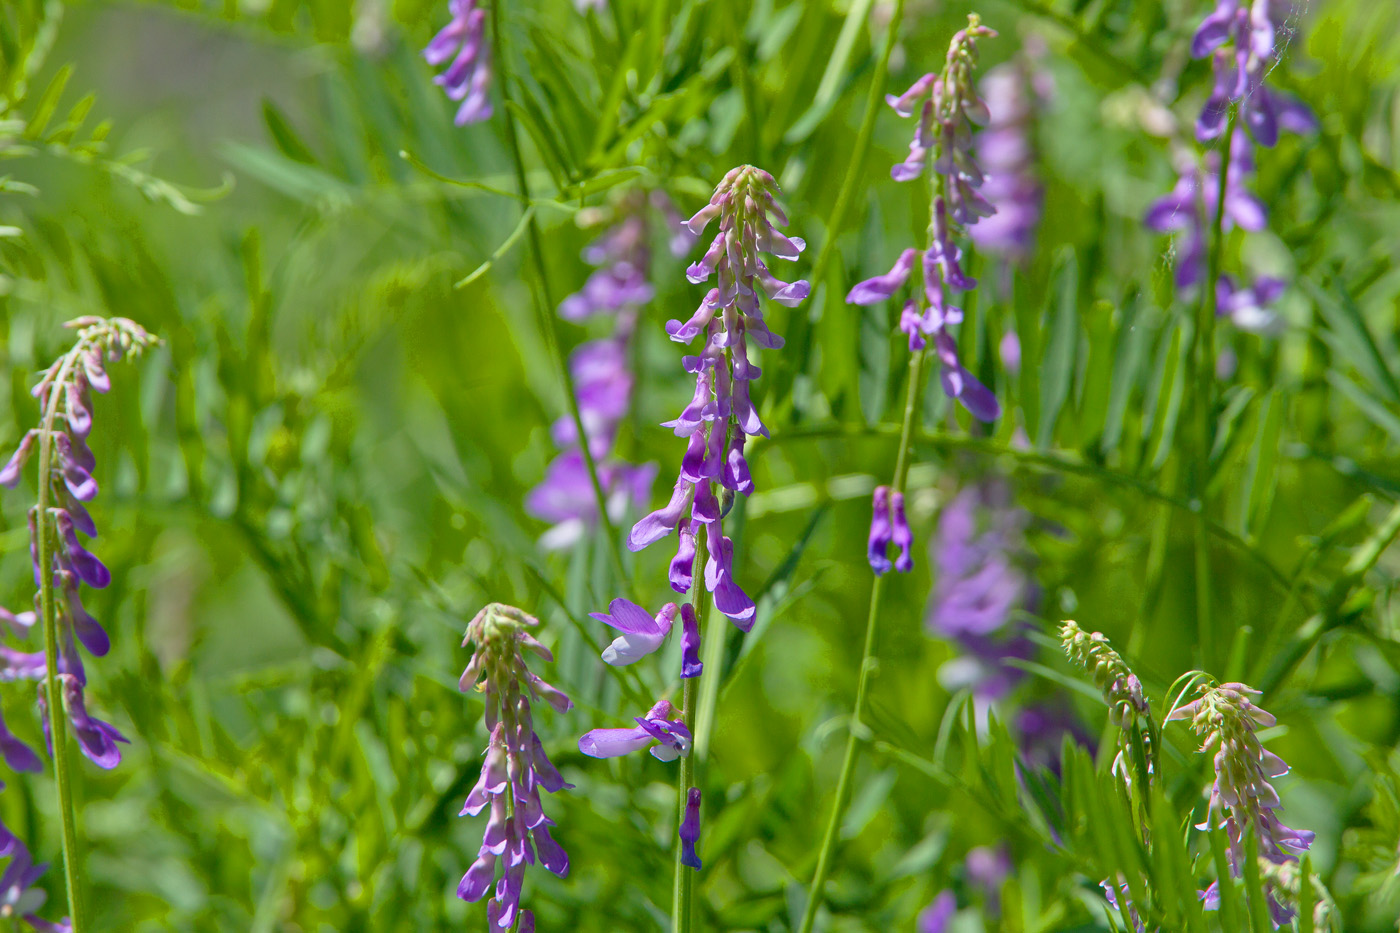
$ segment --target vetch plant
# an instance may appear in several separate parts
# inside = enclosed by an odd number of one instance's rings
[[[460,882],[456,894],[466,901],[478,901],[495,889],[486,911],[491,929],[531,933],[536,929],[532,912],[520,907],[526,866],[537,862],[560,878],[568,874],[569,856],[549,832],[554,823],[544,812],[539,791],[554,793],[574,786],[566,783],[547,755],[533,725],[531,700],[543,700],[561,714],[571,709],[571,699],[527,668],[525,651],[552,662],[553,654],[528,631],[539,626],[538,620],[517,608],[494,602],[481,610],[468,625],[462,646],[474,645],[473,653],[459,683],[460,690],[482,693],[486,704],[484,722],[491,734],[479,779],[467,797],[460,815],[476,816],[489,808],[489,819],[477,857]]]
[[[1288,774],[1289,766],[1280,757],[1264,749],[1256,733],[1258,728],[1276,725],[1273,715],[1251,703],[1250,697],[1260,693],[1241,683],[1202,684],[1200,698],[1171,711],[1166,721],[1187,720],[1202,741],[1200,752],[1213,754],[1215,777],[1210,793],[1206,819],[1196,827],[1205,830],[1223,826],[1229,840],[1230,864],[1237,877],[1242,871],[1245,835],[1254,835],[1260,859],[1279,866],[1294,862],[1312,846],[1314,832],[1289,828],[1278,819],[1275,811],[1281,808],[1280,798],[1268,780]],[[1269,912],[1276,926],[1289,922],[1295,913],[1274,893],[1274,881],[1267,884]],[[1217,909],[1220,901],[1218,880],[1201,895],[1208,908]]]
[[[931,238],[926,250],[905,249],[890,272],[855,285],[847,295],[847,303],[870,306],[891,297],[903,287],[918,262],[923,288],[904,303],[899,328],[907,334],[912,355],[893,485],[876,487],[866,556],[876,577],[872,586],[865,638],[848,741],[831,812],[808,893],[800,927],[801,933],[811,933],[820,906],[838,827],[848,799],[871,669],[884,577],[891,565],[886,555],[888,544],[895,543],[900,552],[892,567],[901,572],[912,570],[912,533],[906,517],[904,499],[912,434],[922,398],[922,364],[930,335],[942,365],[940,377],[946,394],[962,403],[977,419],[991,422],[1001,411],[993,394],[962,367],[949,326],[962,321],[962,310],[950,304],[947,287],[968,291],[978,284],[962,271],[963,250],[954,240],[955,224],[968,226],[996,211],[978,191],[985,179],[972,150],[972,125],[987,123],[986,105],[977,95],[972,74],[977,58],[977,39],[997,35],[970,13],[967,26],[951,39],[942,72],[925,74],[901,95],[885,98],[900,117],[909,117],[917,107],[921,113],[907,160],[892,169],[891,176],[899,182],[921,178],[932,164]]]
[[[31,394],[40,401],[40,426],[28,431],[0,473],[0,484],[14,489],[29,458],[37,453],[37,503],[29,512],[30,551],[35,588],[35,612],[3,613],[13,632],[23,635],[37,620],[42,627],[43,650],[30,655],[5,649],[5,666],[10,678],[44,680],[39,697],[42,724],[54,759],[71,923],[75,933],[84,929],[82,883],[68,741],[70,730],[84,756],[103,769],[115,768],[122,758],[118,744],[129,741],[114,727],[88,712],[84,695],[87,679],[78,644],[95,657],[107,655],[111,643],[105,628],[82,606],[80,585],[101,589],[111,583],[111,572],[79,539],[78,532],[92,539],[98,530],[85,505],[97,497],[96,460],[86,441],[94,426],[93,392],[106,393],[112,387],[106,364],[139,355],[160,341],[130,319],[84,316],[65,324],[78,336],[72,347],[42,373]],[[27,848],[10,835],[11,861],[6,873],[12,911],[40,930],[49,928],[32,915],[42,901],[41,892],[25,895],[45,866],[33,866]],[[39,762],[24,744],[5,730],[3,749],[7,763],[18,770],[41,770]]]
[[[762,254],[795,261],[806,244],[781,232],[788,219],[776,202],[778,186],[770,174],[747,164],[730,170],[716,187],[709,202],[684,225],[697,238],[716,220],[719,227],[704,255],[687,269],[687,279],[697,284],[716,278],[694,315],[688,321],[669,320],[665,330],[672,340],[685,345],[704,334],[700,354],[683,358],[684,369],[696,377],[693,398],[677,418],[664,424],[688,442],[669,504],[637,521],[628,537],[628,547],[635,552],[675,534],[678,546],[668,571],[670,588],[685,596],[701,577],[693,598],[679,609],[682,620],[682,697],[679,711],[664,697],[633,728],[592,730],[580,740],[580,751],[599,758],[623,754],[657,743],[650,751],[660,760],[680,759],[677,782],[678,824],[672,921],[676,931],[690,930],[693,894],[692,870],[701,868],[695,849],[700,832],[700,795],[691,754],[700,676],[700,620],[705,616],[707,592],[715,608],[746,633],[754,624],[756,606],[734,578],[734,548],[722,525],[735,494],[749,495],[755,488],[744,452],[747,439],[767,434],[751,395],[751,384],[761,373],[749,356],[749,341],[768,349],[781,348],[782,340],[767,329],[759,295],[793,308],[808,296],[806,281],[782,281],[771,272]],[[656,617],[626,599],[616,599],[607,614],[593,614],[622,634],[602,655],[607,664],[628,664],[658,648],[672,627],[679,608],[667,603]]]

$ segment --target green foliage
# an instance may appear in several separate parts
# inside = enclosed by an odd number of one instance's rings
[[[888,178],[911,129],[881,105],[864,139],[865,102],[937,68],[966,8],[909,0],[885,68],[887,3],[856,0],[620,0],[581,15],[568,0],[504,4],[513,98],[532,198],[518,197],[499,104],[493,121],[462,129],[417,53],[447,18],[439,0],[221,0],[127,3],[0,0],[0,437],[6,453],[36,416],[27,388],[61,345],[60,321],[85,313],[127,315],[167,342],[96,405],[103,557],[116,578],[89,606],[113,634],[113,653],[90,667],[92,700],[134,741],[118,771],[77,775],[94,930],[477,930],[483,911],[452,896],[480,841],[481,821],[456,818],[486,746],[479,699],[458,693],[462,626],[487,602],[506,601],[536,615],[576,711],[537,722],[549,754],[575,787],[547,803],[573,867],[567,880],[532,870],[525,893],[542,930],[647,930],[667,923],[676,807],[672,770],[644,756],[596,762],[575,750],[586,728],[623,725],[673,684],[597,662],[602,630],[587,617],[621,591],[653,608],[671,598],[659,549],[628,557],[619,581],[600,537],[548,554],[523,503],[555,452],[548,426],[567,409],[530,297],[543,267],[556,300],[584,283],[577,213],[633,186],[665,189],[689,215],[730,165],[752,161],[780,179],[793,232],[827,257],[807,305],[770,316],[788,346],[766,356],[759,400],[772,438],[749,448],[758,491],[730,514],[740,580],[761,606],[753,633],[712,640],[697,767],[707,803],[697,929],[787,931],[798,924],[842,760],[870,581],[863,550],[872,487],[891,476],[909,354],[888,308],[846,306],[844,293],[923,236],[928,208]],[[993,387],[1007,414],[984,432],[931,386],[915,436],[909,504],[917,541],[932,541],[938,512],[962,484],[1004,474],[1023,509],[1040,599],[1027,620],[1040,641],[1020,696],[1070,706],[1101,752],[1067,744],[1058,771],[1027,760],[1011,721],[937,679],[953,649],[924,630],[932,562],[889,580],[855,786],[818,930],[906,929],[940,889],[953,888],[963,907],[956,930],[1077,931],[1147,930],[1270,930],[1257,862],[1230,880],[1221,835],[1198,833],[1211,766],[1184,728],[1151,733],[1155,780],[1144,789],[1144,731],[1125,737],[1134,783],[1111,768],[1118,737],[1055,644],[1064,617],[1109,636],[1163,717],[1190,669],[1259,686],[1281,725],[1268,741],[1295,769],[1278,784],[1291,823],[1319,834],[1294,880],[1304,930],[1393,931],[1400,827],[1400,566],[1393,544],[1400,531],[1400,276],[1392,267],[1400,225],[1400,12],[1371,0],[1305,3],[1300,34],[1272,78],[1320,115],[1321,130],[1255,154],[1271,233],[1225,236],[1227,262],[1271,269],[1295,283],[1280,304],[1290,327],[1275,339],[1215,328],[1236,364],[1209,411],[1204,482],[1193,488],[1192,306],[1174,296],[1168,241],[1141,228],[1143,208],[1173,183],[1169,144],[1143,130],[1160,111],[1189,127],[1211,78],[1183,49],[1210,2],[986,0],[984,67],[1010,59],[1030,36],[1044,41],[1055,98],[1035,126],[1047,218],[1023,267],[976,257],[981,286],[958,335],[965,365]],[[653,247],[656,294],[637,327],[635,407],[617,442],[628,460],[660,463],[659,496],[681,455],[666,421],[690,396],[663,322],[689,316],[700,297],[660,239]],[[45,861],[60,861],[51,783],[6,775],[0,815]],[[0,602],[9,605],[27,581],[23,495],[4,493]],[[1215,628],[1209,653],[1197,641],[1192,532],[1203,508]],[[993,899],[969,881],[962,861],[972,847],[1002,845],[1015,866]],[[6,684],[3,711],[17,730],[33,694]],[[1020,372],[1003,367],[996,350],[1004,333],[1020,337]],[[1220,877],[1221,911],[1203,911],[1196,892]],[[605,330],[564,323],[564,350]],[[1128,887],[1115,911],[1098,885],[1109,878]],[[835,209],[851,164],[850,204]],[[542,230],[538,267],[526,231]]]

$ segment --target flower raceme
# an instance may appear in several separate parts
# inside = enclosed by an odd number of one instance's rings
[[[768,434],[751,399],[750,385],[761,373],[748,357],[749,340],[770,350],[782,347],[782,340],[768,330],[761,311],[760,294],[791,308],[806,298],[810,289],[806,281],[785,282],[772,274],[762,254],[795,261],[805,245],[802,240],[785,236],[775,224],[786,224],[786,217],[775,201],[777,186],[771,175],[749,165],[730,170],[717,186],[710,202],[684,224],[697,238],[717,219],[719,229],[703,256],[686,270],[688,279],[696,284],[717,278],[693,316],[685,322],[671,320],[665,327],[673,342],[687,343],[704,334],[700,354],[683,358],[684,369],[697,379],[692,400],[668,426],[688,443],[670,502],[638,521],[628,536],[628,548],[636,552],[676,532],[678,547],[668,575],[672,588],[685,595],[694,582],[698,535],[704,532],[707,556],[702,579],[717,608],[745,631],[752,627],[756,606],[733,578],[733,544],[723,533],[724,498],[753,492],[753,482],[744,453],[746,438]]]
[[[888,272],[855,284],[846,296],[847,303],[866,306],[896,297],[919,267],[922,286],[902,304],[898,328],[907,335],[910,352],[920,353],[931,343],[941,364],[940,377],[945,394],[961,403],[976,419],[989,422],[998,418],[1001,410],[993,393],[962,366],[951,327],[963,322],[963,310],[951,302],[947,288],[970,292],[978,283],[962,269],[963,251],[954,238],[960,225],[969,226],[997,211],[979,191],[986,179],[974,153],[972,126],[988,123],[988,108],[978,95],[971,74],[977,59],[977,38],[997,35],[971,14],[967,26],[952,37],[942,72],[925,74],[899,96],[889,95],[886,100],[901,118],[920,113],[908,159],[891,169],[896,183],[922,178],[931,166],[935,181],[930,244],[923,250],[911,247],[903,251]],[[903,516],[903,489],[876,489],[868,551],[869,564],[878,576],[893,568],[905,573],[912,568],[908,546],[913,540]],[[900,558],[892,565],[885,554],[889,542],[901,546]]]
[[[572,707],[568,697],[530,671],[525,662],[526,651],[552,662],[552,653],[527,631],[539,622],[518,608],[492,603],[481,610],[467,626],[463,646],[474,644],[474,651],[458,685],[462,691],[474,689],[486,698],[484,721],[491,734],[479,780],[468,795],[460,815],[475,816],[489,809],[488,822],[478,854],[457,888],[459,898],[476,902],[495,889],[486,913],[492,930],[508,930],[519,921],[519,930],[534,931],[533,915],[520,907],[525,867],[537,861],[560,878],[568,874],[568,856],[548,830],[554,824],[541,809],[540,789],[550,793],[570,788],[548,757],[533,727],[531,699],[542,700],[562,714]],[[500,880],[496,878],[498,862],[503,870]]]
[[[490,51],[485,39],[486,10],[475,0],[449,0],[449,10],[453,18],[434,38],[422,53],[429,65],[438,66],[452,59],[447,68],[434,79],[451,100],[462,102],[454,118],[458,126],[488,120],[494,113],[488,95],[491,76]]]
[[[89,713],[83,693],[88,680],[78,645],[97,658],[110,651],[110,639],[104,627],[86,611],[81,598],[81,584],[104,589],[111,581],[110,571],[79,537],[94,538],[98,529],[86,506],[98,496],[95,458],[87,442],[94,425],[93,392],[105,393],[112,387],[106,364],[138,355],[159,341],[134,322],[124,318],[81,317],[65,325],[78,333],[73,347],[42,373],[32,393],[39,401],[42,413],[39,426],[27,432],[0,472],[0,486],[17,487],[27,461],[37,452],[49,456],[48,475],[38,476],[43,516],[37,504],[29,513],[30,552],[35,588],[34,611],[11,612],[0,608],[0,617],[17,637],[25,637],[42,615],[45,590],[51,586],[58,695],[78,747],[88,759],[103,769],[115,768],[121,760],[120,744],[128,741],[116,728]],[[24,843],[0,826],[0,855],[11,859],[0,882],[0,914],[21,917],[35,930],[69,930],[68,922],[50,923],[34,915],[45,895],[32,887],[47,866],[34,864]],[[0,646],[0,680],[42,681],[48,672],[46,651],[26,652]],[[14,771],[42,771],[40,758],[0,721],[0,753]],[[51,752],[55,752],[47,693],[41,685],[38,697],[43,730]],[[51,578],[45,581],[39,535],[47,535],[51,557]]]
[[[579,226],[606,228],[583,251],[583,259],[596,268],[581,289],[565,298],[557,309],[563,319],[580,324],[598,318],[612,321],[612,334],[578,345],[569,360],[581,418],[611,520],[643,511],[649,499],[657,470],[655,463],[632,465],[613,455],[617,429],[630,410],[635,381],[628,362],[641,307],[652,300],[654,289],[648,278],[651,262],[650,241],[653,215],[659,214],[676,233],[671,237],[670,252],[679,256],[689,249],[694,238],[681,226],[680,214],[664,192],[633,189],[608,206],[587,208],[576,215]],[[555,524],[539,540],[548,551],[572,547],[598,519],[597,504],[573,419],[565,415],[550,428],[554,443],[565,450],[550,463],[543,481],[528,494],[525,507],[532,515]]]
[[[1294,861],[1312,846],[1314,832],[1289,828],[1276,817],[1282,802],[1268,780],[1288,774],[1289,766],[1280,757],[1264,749],[1256,733],[1258,728],[1276,725],[1274,716],[1253,704],[1249,697],[1261,693],[1239,682],[1201,686],[1201,697],[1170,712],[1166,721],[1189,720],[1195,733],[1202,739],[1201,753],[1214,752],[1215,778],[1210,793],[1206,819],[1196,827],[1203,830],[1223,826],[1227,834],[1232,871],[1238,876],[1245,853],[1245,833],[1253,833],[1257,840],[1259,857],[1279,866]],[[1292,919],[1293,912],[1270,888],[1269,905],[1274,922],[1281,925]],[[1219,896],[1217,882],[1201,894],[1208,908],[1216,908]]]

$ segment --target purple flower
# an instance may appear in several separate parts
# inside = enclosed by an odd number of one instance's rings
[[[553,655],[526,630],[538,626],[538,621],[517,608],[492,603],[480,611],[468,625],[463,643],[476,646],[459,682],[460,689],[481,692],[486,701],[485,722],[492,731],[479,779],[466,798],[460,815],[475,816],[490,810],[479,854],[459,882],[457,896],[470,902],[482,899],[494,888],[494,897],[486,910],[490,928],[507,931],[520,919],[520,929],[533,928],[533,917],[519,909],[525,866],[538,860],[547,870],[563,878],[568,872],[569,858],[548,830],[553,823],[543,812],[540,795],[570,788],[547,756],[533,726],[531,699],[543,699],[561,713],[572,706],[567,696],[529,671],[524,658],[527,651],[550,661]],[[496,882],[498,864],[504,871]]]
[[[667,603],[654,618],[645,610],[624,598],[616,598],[610,604],[608,613],[590,613],[591,617],[607,624],[623,633],[602,652],[602,660],[610,665],[621,666],[628,665],[657,650],[671,630],[678,608],[675,603]]]
[[[776,203],[777,185],[769,174],[748,165],[730,170],[716,187],[710,202],[682,225],[698,238],[717,219],[720,227],[702,257],[686,270],[691,283],[716,280],[689,321],[670,320],[665,328],[673,341],[687,344],[703,334],[705,339],[698,355],[684,357],[683,366],[696,377],[694,395],[676,419],[663,424],[688,441],[670,503],[634,524],[627,540],[630,550],[640,550],[681,528],[679,544],[668,574],[673,589],[686,593],[694,580],[695,535],[704,524],[708,556],[703,577],[718,609],[746,631],[752,624],[755,605],[732,578],[732,542],[721,532],[724,511],[714,486],[748,496],[755,486],[744,453],[746,437],[767,434],[750,395],[750,385],[761,373],[749,359],[748,340],[770,349],[782,346],[764,322],[759,295],[790,307],[807,298],[810,288],[805,281],[787,282],[773,276],[760,253],[793,260],[806,245],[799,239],[785,237],[776,227],[787,219]]]
[[[1241,330],[1265,334],[1278,334],[1285,324],[1280,316],[1266,307],[1278,298],[1286,288],[1286,283],[1279,279],[1265,276],[1256,279],[1253,285],[1248,287],[1239,287],[1230,275],[1222,275],[1217,283],[1217,314],[1229,318]]]
[[[960,402],[978,419],[990,422],[1000,416],[1000,407],[992,393],[961,365],[948,326],[961,322],[962,312],[947,300],[947,287],[968,291],[978,285],[962,268],[962,249],[955,241],[956,225],[972,226],[982,218],[993,216],[997,211],[979,190],[987,180],[973,149],[972,125],[986,125],[991,117],[986,103],[978,96],[971,77],[978,55],[977,38],[997,35],[970,14],[967,27],[952,38],[941,74],[927,74],[900,96],[886,98],[900,116],[911,116],[915,105],[922,101],[919,123],[908,159],[891,171],[896,182],[920,177],[931,155],[937,180],[933,206],[933,239],[922,253],[923,305],[917,297],[902,307],[898,328],[908,336],[910,352],[923,352],[932,336],[943,368],[939,378],[946,394]],[[912,273],[918,249],[905,249],[889,272],[856,284],[847,295],[848,304],[869,305],[889,298],[902,288]],[[884,572],[885,558],[875,533],[881,527],[878,512],[871,537],[871,563],[877,574]],[[900,564],[913,564],[906,556]]]
[[[1179,289],[1186,290],[1200,283],[1205,276],[1207,225],[1213,220],[1219,196],[1219,155],[1211,151],[1204,159],[1204,172],[1192,164],[1184,165],[1172,192],[1153,202],[1145,213],[1144,224],[1156,232],[1187,231],[1187,245],[1177,263],[1176,282]],[[1244,136],[1236,135],[1231,147],[1221,223],[1226,230],[1236,225],[1248,231],[1263,230],[1267,221],[1266,209],[1261,201],[1244,187],[1244,178],[1253,171],[1252,147]]]
[[[40,772],[44,769],[38,756],[26,743],[10,732],[2,717],[0,717],[0,753],[9,767],[14,771]]]
[[[892,542],[900,551],[894,565],[897,572],[909,572],[913,567],[911,551],[913,537],[905,515],[904,494],[898,491],[893,491],[890,498],[890,510],[892,529]]]
[[[927,624],[934,633],[957,643],[964,653],[940,670],[940,678],[949,688],[969,686],[980,699],[995,700],[1007,695],[1024,674],[1007,661],[1030,656],[1032,648],[1020,625],[1012,624],[1015,611],[1028,607],[1032,593],[1029,579],[1014,561],[1021,544],[1022,513],[1006,506],[1007,491],[998,483],[967,486],[942,510],[931,551],[935,583]]]
[[[1194,58],[1212,56],[1213,88],[1196,123],[1196,136],[1201,143],[1216,139],[1223,133],[1230,104],[1238,100],[1241,121],[1259,144],[1270,147],[1276,144],[1280,128],[1306,133],[1316,128],[1316,121],[1310,111],[1300,103],[1279,95],[1264,85],[1264,79],[1276,64],[1279,33],[1289,33],[1288,17],[1290,4],[1269,0],[1256,0],[1247,8],[1238,0],[1219,0],[1214,11],[1205,18],[1193,37],[1190,51]]]
[[[47,899],[47,893],[33,886],[47,868],[47,864],[34,864],[28,848],[7,830],[0,827],[6,837],[6,843],[0,855],[8,856],[10,860],[0,878],[0,916],[11,917],[22,917],[29,927],[42,933],[71,933],[71,924],[67,918],[57,923],[46,921],[38,917],[35,912],[43,906]]]
[[[848,304],[871,305],[889,298],[905,284],[920,253],[916,248],[905,249],[889,273],[866,280],[854,286],[848,294],[846,300]]]
[[[1003,254],[1014,261],[1025,261],[1030,255],[1042,208],[1043,190],[1034,173],[1035,154],[1030,132],[1037,104],[1045,97],[1035,92],[1047,82],[1035,79],[1025,61],[997,66],[988,72],[982,83],[991,119],[987,128],[976,139],[977,153],[988,175],[981,191],[996,213],[971,226],[970,235],[978,247]]]
[[[690,678],[699,676],[703,671],[703,665],[700,659],[700,635],[698,618],[693,605],[687,603],[681,607],[682,623],[682,661],[681,678]]]
[[[1129,885],[1125,882],[1121,882],[1115,886],[1108,879],[1100,882],[1105,898],[1114,911],[1120,910],[1119,900],[1120,896],[1127,909],[1136,933],[1145,933],[1145,928],[1131,899]]]
[[[636,727],[626,728],[593,729],[580,738],[578,745],[581,753],[596,758],[619,757],[658,743],[651,750],[651,754],[659,760],[670,761],[689,754],[692,740],[691,732],[680,719],[674,718],[678,713],[667,700],[659,700],[644,717],[636,717]]]
[[[45,371],[32,391],[44,413],[56,415],[48,438],[53,452],[48,475],[37,478],[45,486],[50,503],[44,518],[52,522],[54,548],[51,579],[43,581],[37,546],[41,523],[37,506],[29,510],[30,552],[35,586],[45,582],[53,587],[59,651],[57,662],[67,714],[81,751],[98,766],[109,770],[121,762],[118,744],[128,741],[116,728],[87,712],[83,690],[87,682],[78,644],[97,658],[108,653],[111,643],[104,628],[85,610],[79,595],[82,582],[99,589],[110,584],[112,573],[78,536],[96,537],[97,526],[84,504],[97,497],[96,460],[86,440],[95,424],[92,392],[107,392],[111,384],[104,363],[127,355],[136,356],[159,341],[129,319],[85,317],[68,323],[78,336],[75,345]],[[0,647],[0,680],[44,680],[47,665],[44,651],[30,653]],[[15,770],[41,770],[39,758],[0,721],[0,751]],[[14,487],[43,434],[43,428],[28,431],[0,474],[0,483]],[[34,625],[35,613],[0,610],[0,617],[21,637]],[[41,723],[47,739],[50,734],[46,691],[40,690]]]
[[[681,864],[699,871],[702,865],[695,848],[700,832],[700,816],[701,792],[699,788],[691,787],[688,792],[684,816],[680,824],[678,833],[682,848]]]
[[[954,893],[948,889],[944,889],[935,898],[919,915],[917,921],[917,933],[946,933],[950,930],[952,921],[957,911],[957,902]]]
[[[433,81],[445,90],[450,100],[462,102],[455,116],[455,123],[459,126],[488,119],[493,113],[488,94],[491,74],[489,48],[484,38],[486,11],[478,6],[476,0],[449,0],[449,10],[453,18],[434,38],[422,53],[429,65],[438,66],[452,59],[451,64]]]
[[[1215,779],[1211,789],[1206,819],[1196,827],[1203,830],[1223,826],[1227,833],[1232,874],[1240,876],[1246,832],[1257,837],[1259,858],[1278,865],[1293,862],[1312,846],[1314,832],[1289,828],[1276,817],[1282,803],[1268,779],[1285,775],[1290,768],[1281,758],[1263,748],[1255,730],[1277,724],[1273,715],[1251,703],[1249,697],[1260,692],[1240,683],[1226,683],[1215,686],[1203,685],[1201,698],[1170,711],[1165,721],[1190,720],[1197,735],[1202,738],[1201,752],[1214,752]],[[1266,884],[1275,923],[1284,924],[1294,916],[1277,895],[1271,884]],[[1209,889],[1202,895],[1209,907],[1212,900]]]
[[[890,487],[881,485],[875,488],[872,500],[872,517],[868,541],[867,555],[869,564],[877,576],[889,571],[892,565],[887,556],[887,549],[892,540],[893,534],[890,511]]]

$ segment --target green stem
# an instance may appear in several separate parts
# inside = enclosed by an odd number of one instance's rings
[[[37,545],[40,569],[40,597],[46,660],[46,689],[49,721],[51,730],[63,848],[64,867],[72,931],[79,933],[85,928],[79,866],[78,840],[69,755],[68,726],[58,665],[59,639],[53,579],[55,529],[49,511],[53,456],[52,431],[63,392],[62,387],[79,357],[80,343],[62,359],[49,391],[40,432],[38,497],[36,523]]]
[[[672,921],[672,933],[690,933],[692,926],[695,871],[682,864],[682,847],[678,831],[675,850]],[[690,752],[680,757],[677,781],[677,829],[684,818],[689,788],[695,785],[696,749],[692,746]],[[697,535],[694,580],[695,593],[693,604],[698,623],[703,623],[708,612],[707,599],[708,594],[703,582],[703,571],[707,558],[707,550],[703,535]],[[693,736],[695,732],[697,699],[699,695],[699,682],[707,672],[713,677],[718,677],[718,671],[710,670],[707,666],[698,677],[684,678],[682,692],[682,721]],[[722,633],[706,631],[710,638],[722,638]]]
[[[607,498],[600,480],[596,462],[589,444],[572,375],[561,349],[560,326],[550,285],[551,280],[544,256],[538,222],[531,212],[527,225],[538,286],[531,289],[540,328],[553,363],[564,387],[568,411],[574,424],[595,500],[600,526],[608,543],[608,553],[620,586],[626,589],[626,577],[619,538],[607,510]],[[510,99],[510,82],[507,61],[505,37],[501,19],[502,0],[492,3],[492,28],[495,64],[503,99],[504,123],[518,189],[527,206],[532,198]]]
[[[861,722],[871,675],[878,666],[875,647],[885,575],[877,575],[872,585],[863,650],[847,743],[837,784],[836,795],[824,834],[800,927],[800,933],[811,933],[821,902],[823,888],[830,870],[836,837],[849,796],[859,742],[866,738],[868,731]],[[893,494],[902,494],[907,476],[915,418],[922,396],[921,389],[925,351],[915,352],[910,366],[908,390],[902,424],[893,489]]]
[[[1212,224],[1207,274],[1203,283],[1192,340],[1196,382],[1194,390],[1196,462],[1193,474],[1192,495],[1196,509],[1194,525],[1194,572],[1198,639],[1203,669],[1210,669],[1215,653],[1215,635],[1212,616],[1211,575],[1209,552],[1209,530],[1206,512],[1206,503],[1211,442],[1210,419],[1213,409],[1216,363],[1214,341],[1214,327],[1218,308],[1217,285],[1220,275],[1224,227],[1223,222],[1224,202],[1229,181],[1230,151],[1236,127],[1233,110],[1227,117]]]

